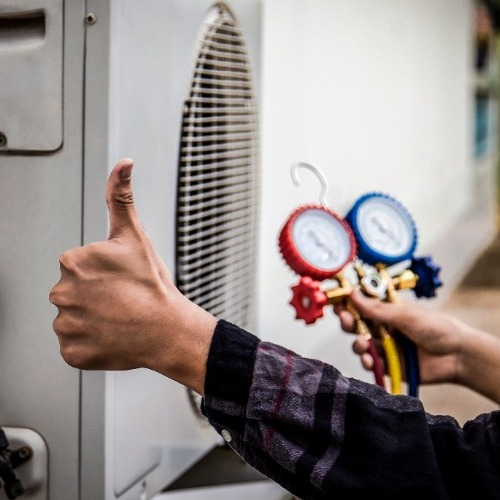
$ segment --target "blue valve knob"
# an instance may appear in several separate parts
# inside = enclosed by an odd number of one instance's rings
[[[430,298],[435,296],[437,288],[443,285],[443,284],[439,277],[440,267],[433,263],[431,256],[425,256],[423,257],[414,257],[411,263],[410,270],[416,274],[418,278],[416,286],[413,290],[416,296],[419,298],[423,297]]]

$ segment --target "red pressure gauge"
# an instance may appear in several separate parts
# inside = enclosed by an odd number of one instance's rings
[[[282,228],[279,238],[279,245],[282,256],[291,269],[301,276],[309,276],[316,280],[320,281],[331,278],[350,262],[354,259],[356,252],[356,245],[354,236],[348,224],[338,215],[328,208],[318,205],[306,205],[296,209],[290,216]]]

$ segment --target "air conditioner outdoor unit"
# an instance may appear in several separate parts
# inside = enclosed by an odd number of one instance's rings
[[[35,449],[30,467],[18,469],[26,487],[25,499],[76,500],[148,499],[167,486],[221,440],[196,411],[197,399],[183,387],[145,369],[126,372],[80,372],[64,364],[51,326],[57,310],[48,302],[48,293],[59,278],[58,257],[64,250],[107,238],[108,222],[103,190],[111,166],[124,155],[135,158],[134,191],[141,220],[184,294],[216,315],[252,329],[258,193],[258,93],[261,11],[260,0],[229,0],[224,3],[199,0],[0,0],[0,423],[14,444],[26,442]]]

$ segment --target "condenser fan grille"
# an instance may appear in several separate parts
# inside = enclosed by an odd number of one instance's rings
[[[178,191],[177,244],[177,286],[186,296],[211,313],[241,326],[246,326],[252,298],[255,272],[255,252],[257,195],[257,147],[258,129],[256,105],[248,56],[243,38],[234,18],[225,6],[218,4],[209,15],[203,29],[189,96],[185,104],[180,151]]]

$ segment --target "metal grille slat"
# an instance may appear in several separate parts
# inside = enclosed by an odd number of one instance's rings
[[[204,45],[200,53],[200,62],[199,64],[208,60],[210,63],[214,62],[214,64],[223,62],[228,63],[233,63],[239,67],[242,67],[246,69],[246,62],[248,58],[246,52],[239,52],[231,50],[228,50],[228,44],[219,44],[211,43]]]
[[[248,88],[248,80],[230,80],[226,78],[222,81],[218,81],[213,78],[207,78],[208,74],[205,70],[203,76],[198,76],[193,79],[193,87],[200,88],[208,88],[213,85],[218,86],[222,86],[226,89],[239,91],[243,88],[246,92]],[[211,76],[221,76],[216,72],[212,72]]]
[[[184,164],[183,167],[185,170],[186,175],[197,175],[205,172],[209,174],[215,170],[228,171],[234,164],[234,169],[248,164],[248,158],[236,159],[232,158],[228,160],[223,160],[218,162],[206,163],[195,165],[188,163]]]
[[[225,159],[232,158],[236,159],[241,158],[249,158],[252,154],[252,148],[246,148],[244,149],[235,150],[231,150],[224,152],[216,152],[204,154],[200,154],[195,156],[191,155],[187,155],[182,158],[182,162],[193,162],[200,161],[209,160],[213,161],[217,159]]]
[[[234,139],[230,146],[229,146],[223,142],[220,139],[216,142],[209,143],[207,142],[212,142],[204,140],[209,144],[198,144],[194,145],[188,142],[189,145],[181,148],[181,153],[189,153],[191,154],[201,152],[210,153],[220,151],[245,151],[252,148],[252,142],[247,140],[243,141],[239,141]]]
[[[213,96],[222,95],[227,88],[221,84],[214,88],[203,87],[201,84],[199,87],[199,92],[205,96],[209,96]],[[247,99],[243,102],[246,104],[251,97],[251,92],[247,90],[231,89],[231,93],[233,97],[237,97]],[[213,99],[212,97],[209,99]]]
[[[219,134],[206,135],[202,135],[197,137],[188,138],[183,138],[182,143],[190,143],[188,144],[203,142],[215,142],[224,140],[224,135],[219,133]],[[255,135],[253,130],[249,129],[249,131],[235,131],[232,135],[234,140],[240,142],[245,141],[249,142],[250,141],[255,140]],[[198,131],[199,129],[190,128],[189,131],[192,132]]]
[[[219,24],[207,24],[209,31],[206,40],[221,40],[224,42],[228,42],[234,46],[239,46],[243,45],[241,35],[239,29],[231,29],[232,27]]]
[[[248,55],[246,50],[244,46],[237,43],[232,43],[235,41],[232,39],[217,41],[216,37],[212,37],[205,40],[202,46],[202,51],[208,47],[212,49],[215,54],[218,51],[225,53],[230,52],[231,54],[235,53],[240,54],[245,56],[245,61],[249,60],[248,59]]]
[[[208,62],[209,67],[207,72],[199,66],[195,70],[194,76],[197,77],[203,76],[211,72],[213,76],[214,73],[227,78],[239,80],[247,80],[248,76],[245,72],[245,65],[240,63],[234,63],[222,61],[216,61],[212,60]]]
[[[208,62],[211,67],[211,70],[218,70],[225,73],[227,71],[235,74],[236,75],[240,74],[245,75],[248,68],[246,64],[237,62],[226,61],[220,60],[212,59]],[[202,74],[202,68],[198,67],[195,74],[197,75]]]
[[[214,108],[202,107],[194,107],[190,109],[192,114],[201,115],[205,117],[212,116],[212,120],[217,119],[220,121],[223,121],[230,117],[234,120],[237,118],[246,122],[247,118],[246,116],[249,110],[247,106],[242,106],[238,107],[218,107]]]
[[[208,69],[208,68],[203,71],[203,73],[199,72],[195,73],[194,80],[195,82],[200,79],[211,77],[213,85],[220,85],[222,81],[228,82],[228,86],[237,85],[246,85],[248,88],[249,82],[248,77],[245,73],[233,71],[229,68],[227,68],[216,70],[212,68]]]
[[[248,98],[242,98],[237,96],[217,97],[212,96],[208,97],[204,96],[198,97],[192,97],[190,101],[197,103],[197,104],[201,103],[206,104],[209,100],[211,105],[215,107],[219,111],[223,111],[225,114],[227,107],[229,112],[233,111],[231,110],[243,111],[240,109],[246,107],[249,101]],[[204,94],[204,91],[200,89],[200,94]],[[222,95],[222,90],[217,93]],[[203,109],[208,110],[208,107]]]
[[[196,126],[203,125],[208,123],[217,122],[221,122],[226,129],[232,125],[244,126],[248,127],[257,125],[250,120],[246,119],[245,115],[219,115],[207,116],[206,114],[203,116],[193,116],[196,114],[202,114],[200,113],[195,113],[193,109],[189,109],[193,114],[189,116],[186,116],[185,121],[186,124],[196,124]]]

